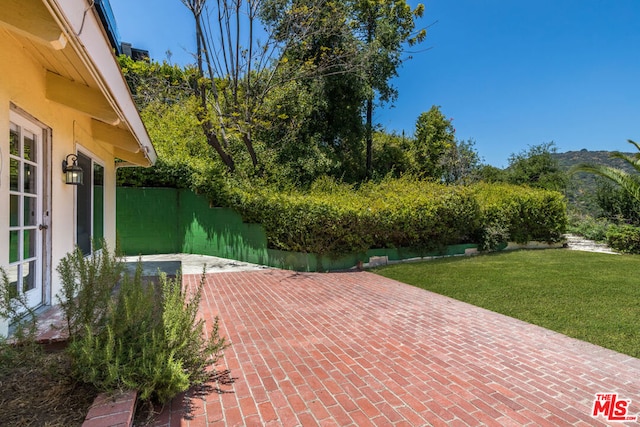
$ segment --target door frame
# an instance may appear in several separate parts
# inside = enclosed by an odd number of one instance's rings
[[[95,217],[95,166],[100,166],[103,170],[103,174],[106,169],[106,162],[100,157],[80,143],[76,143],[75,152],[76,156],[82,156],[89,161],[90,167],[84,173],[84,185],[89,187],[89,218],[90,216],[89,230],[90,242],[97,238],[94,221]],[[78,228],[78,206],[79,200],[77,188],[75,192],[74,215],[74,226],[75,230],[74,237],[74,246],[81,246],[77,236]],[[105,208],[105,194],[103,191],[102,198],[102,230],[104,230]],[[91,243],[89,252],[84,254],[86,258],[92,254],[94,249]],[[103,234],[100,238],[104,238],[104,231]]]
[[[39,198],[40,196],[40,224],[45,228],[39,229],[39,239],[40,249],[37,255],[40,259],[41,279],[42,283],[41,290],[40,301],[34,308],[38,306],[52,304],[52,290],[51,286],[52,268],[52,217],[51,213],[52,203],[51,195],[52,191],[52,129],[48,126],[26,111],[11,102],[10,107],[9,122],[14,122],[13,117],[17,117],[24,121],[28,122],[36,128],[37,134],[41,139],[41,162],[39,162],[40,172],[41,176]]]

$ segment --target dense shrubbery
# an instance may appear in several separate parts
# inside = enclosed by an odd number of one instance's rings
[[[574,212],[571,212],[569,216],[569,221],[567,231],[570,233],[585,237],[587,239],[601,242],[606,240],[606,235],[608,230],[613,223],[605,218],[595,218],[589,215],[585,215]]]
[[[631,194],[618,186],[600,178],[597,184],[595,195],[597,204],[601,211],[602,216],[612,222],[621,223],[629,223],[637,226],[640,225],[640,200],[638,200]]]
[[[457,243],[479,243],[488,250],[497,246],[484,240],[507,240],[521,242],[536,240],[555,242],[560,240],[566,226],[566,209],[562,195],[555,192],[516,186],[484,184],[472,186],[449,186],[407,178],[385,180],[380,183],[367,183],[357,188],[327,179],[318,180],[308,192],[275,190],[269,187],[237,189],[230,203],[243,215],[244,221],[260,223],[264,226],[271,247],[284,250],[325,254],[342,254],[365,251],[370,248],[385,248],[402,247],[423,250],[430,250]]]
[[[268,188],[256,189],[239,192],[234,203],[236,208],[248,222],[257,222],[264,226],[271,246],[278,249],[323,254],[340,254],[364,251],[370,248],[395,247],[407,247],[430,249],[467,240],[478,224],[478,206],[468,190],[463,187],[448,187],[425,182],[413,182],[406,179],[386,181],[379,185],[365,184],[357,190],[350,186],[326,179],[318,182],[307,193],[274,191]]]
[[[550,243],[560,241],[566,229],[567,219],[564,197],[558,192],[540,189],[536,189],[506,184],[493,184],[482,183],[472,186],[477,199],[480,204],[482,213],[482,231],[498,230],[511,241],[525,243],[532,240],[545,241]]]
[[[640,254],[640,228],[630,225],[613,225],[609,227],[606,235],[607,243],[610,247],[621,252],[627,253]]]
[[[71,357],[74,376],[79,380],[93,385],[100,390],[135,389],[141,399],[165,402],[192,385],[204,383],[208,378],[207,367],[215,363],[226,345],[225,339],[219,336],[217,319],[206,339],[203,320],[196,318],[202,290],[202,284],[190,294],[182,287],[180,277],[172,281],[161,275],[160,286],[142,280],[140,264],[133,280],[125,276],[116,287],[122,269],[120,262],[105,247],[104,251],[87,258],[78,250],[67,255],[58,266],[63,285],[63,293],[58,297],[68,325],[70,340],[68,351]]]

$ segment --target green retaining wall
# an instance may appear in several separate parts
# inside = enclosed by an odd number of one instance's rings
[[[180,232],[178,220],[179,216],[179,192],[174,189],[156,188],[123,188],[116,189],[116,226],[118,241],[121,250],[127,255],[175,253],[179,251],[183,237]]]
[[[179,253],[188,253],[215,256],[275,267],[299,271],[345,270],[354,267],[361,261],[366,262],[373,256],[387,256],[390,261],[429,256],[464,254],[466,249],[476,247],[476,245],[456,245],[439,252],[421,253],[404,249],[373,249],[363,253],[334,257],[313,254],[281,251],[267,248],[267,239],[264,229],[258,224],[244,223],[240,215],[229,208],[210,207],[206,198],[195,194],[191,191],[165,188],[142,188],[118,187],[116,193],[117,212],[116,216],[118,241],[121,250],[127,255]]]

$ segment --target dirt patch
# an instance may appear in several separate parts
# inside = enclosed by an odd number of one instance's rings
[[[48,427],[61,426],[81,426],[90,406],[97,395],[97,391],[93,387],[73,381],[70,374],[71,370],[69,358],[64,351],[46,352],[36,346],[18,349],[1,346],[0,351],[0,420],[2,425],[21,426],[44,426]]]

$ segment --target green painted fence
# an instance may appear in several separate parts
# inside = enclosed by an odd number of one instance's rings
[[[321,256],[314,254],[281,251],[267,248],[267,239],[264,229],[258,224],[244,223],[240,215],[228,208],[210,207],[206,198],[195,194],[191,191],[165,188],[140,188],[118,187],[116,192],[117,214],[117,232],[120,248],[126,255],[182,253],[209,255],[275,267],[301,271],[343,270],[356,266],[360,261],[367,262],[371,256],[387,256],[390,261],[426,256],[464,254],[466,249],[476,247],[475,245],[458,245],[449,247],[442,253],[423,253],[402,249],[374,249],[365,253],[344,255],[339,257]]]

